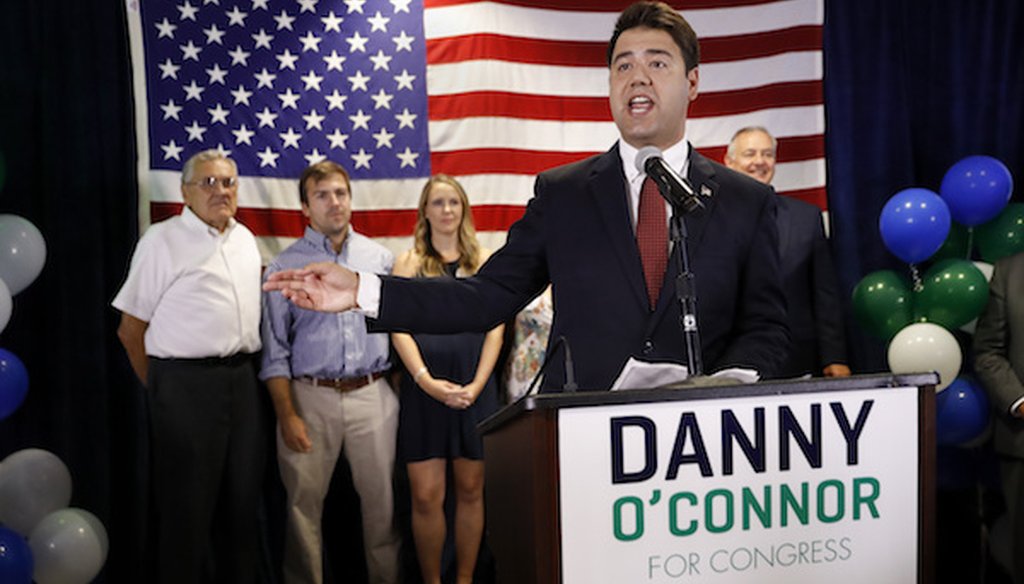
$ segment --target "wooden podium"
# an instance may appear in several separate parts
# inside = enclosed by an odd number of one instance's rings
[[[486,458],[487,538],[495,556],[499,584],[602,582],[698,582],[713,575],[717,581],[786,582],[844,582],[842,574],[859,575],[849,581],[896,581],[888,577],[863,580],[863,570],[881,544],[891,574],[902,574],[900,582],[934,581],[935,374],[853,376],[845,379],[814,379],[705,387],[540,394],[506,407],[481,424]],[[741,480],[729,489],[707,481]],[[883,544],[879,538],[897,537],[893,544]],[[665,454],[675,435],[675,445],[669,458]],[[632,453],[630,445],[640,445],[641,454]],[[749,480],[728,473],[749,473]]]

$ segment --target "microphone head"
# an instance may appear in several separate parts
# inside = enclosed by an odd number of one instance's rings
[[[646,173],[646,164],[649,159],[654,158],[662,158],[662,153],[656,146],[645,146],[638,151],[635,161],[635,165],[639,172]]]

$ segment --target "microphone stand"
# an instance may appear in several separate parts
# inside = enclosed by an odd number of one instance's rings
[[[670,222],[670,238],[674,245],[675,256],[678,266],[678,273],[675,283],[675,291],[680,310],[680,322],[686,354],[686,362],[689,378],[699,377],[704,374],[701,353],[701,345],[697,317],[697,299],[695,287],[695,277],[690,268],[690,261],[687,244],[687,231],[684,219],[685,214],[682,208],[673,201],[672,205],[673,213]],[[671,200],[663,190],[662,194],[666,199]],[[663,186],[658,183],[659,189]]]

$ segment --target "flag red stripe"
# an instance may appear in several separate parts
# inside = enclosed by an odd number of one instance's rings
[[[816,135],[782,138],[778,139],[778,149],[777,162],[795,162],[825,158],[825,147],[823,135]],[[727,147],[723,145],[711,147],[698,147],[698,151],[707,158],[720,162],[724,160]]]
[[[430,120],[450,120],[474,117],[513,117],[522,119],[568,121],[612,121],[607,97],[582,97],[548,96],[495,91],[480,91],[429,97],[428,108]],[[770,108],[819,105],[823,103],[822,85],[820,80],[805,81],[774,84],[755,88],[706,93],[702,93],[690,107],[689,118],[697,118],[740,114]]]
[[[621,0],[559,0],[556,7],[548,0],[495,0],[496,4],[551,10],[605,12],[619,13],[628,5]],[[669,4],[679,10],[710,9],[732,7],[748,6],[771,3],[778,0],[687,0],[683,2],[676,0],[671,0]],[[424,8],[427,9],[476,3],[480,0],[424,0]]]
[[[239,207],[236,217],[257,236],[299,237],[303,235],[307,220],[299,210],[270,209]],[[411,236],[418,211],[410,209],[390,210],[353,211],[351,222],[354,228],[361,233],[370,237],[394,237]],[[477,231],[505,231],[522,216],[525,207],[517,205],[479,205],[472,208]],[[154,202],[150,205],[151,219],[154,223],[181,213],[182,203]]]
[[[475,60],[496,60],[519,63],[583,67],[606,67],[607,42],[565,41],[516,37],[491,33],[482,33],[426,40],[427,64],[445,64]],[[724,62],[750,58],[766,57],[786,52],[822,50],[822,26],[806,25],[777,30],[746,34],[700,39],[702,63]]]

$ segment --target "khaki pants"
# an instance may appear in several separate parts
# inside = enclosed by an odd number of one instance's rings
[[[298,414],[304,419],[313,448],[311,453],[298,453],[285,446],[278,431],[278,457],[281,476],[287,492],[287,521],[284,566],[284,579],[289,584],[322,584],[323,578],[321,516],[325,499],[340,451],[344,447],[356,490],[360,496],[367,567],[371,584],[399,584],[399,537],[394,525],[392,476],[395,459],[398,402],[396,394],[382,377],[361,389],[340,393],[332,388],[318,387],[292,379],[292,388]]]

